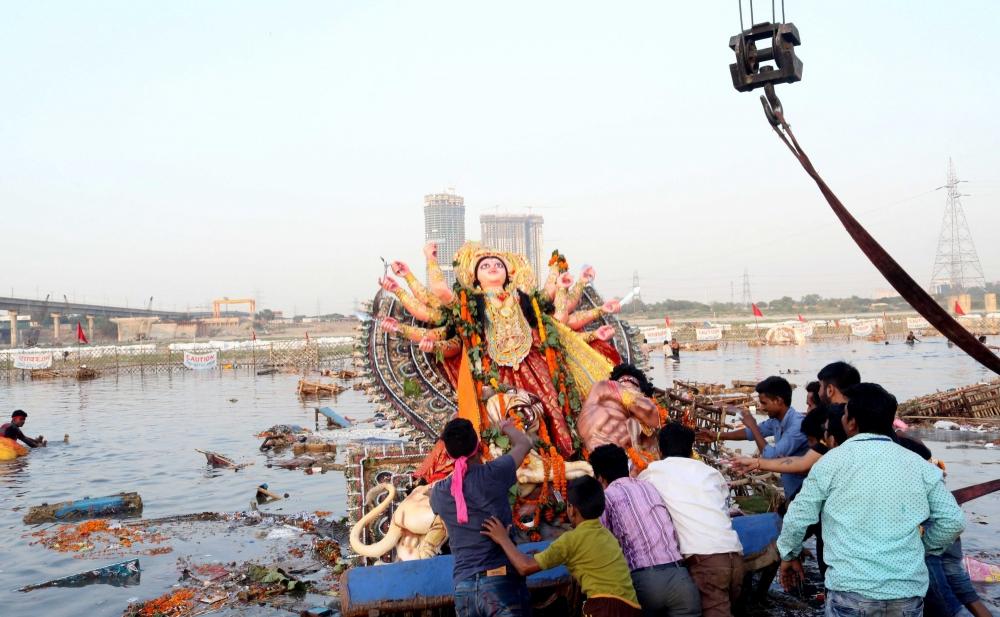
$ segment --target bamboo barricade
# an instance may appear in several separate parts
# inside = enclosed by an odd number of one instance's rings
[[[724,393],[727,388],[722,384],[706,383],[691,381],[675,380],[674,384],[697,395],[712,395]]]
[[[981,383],[943,392],[938,392],[909,400],[899,406],[898,416],[907,421],[926,422],[937,420],[964,421],[973,420],[992,423],[1000,423],[1000,379],[985,383]]]
[[[697,429],[708,429],[716,431],[726,428],[724,417],[729,416],[736,417],[739,413],[734,409],[715,405],[704,397],[700,401],[696,394],[685,396],[673,390],[663,390],[655,389],[656,394],[666,402],[669,411],[673,420],[680,420],[687,412],[695,421]]]
[[[192,370],[184,366],[185,349],[173,349],[167,344],[142,343],[110,346],[84,346],[64,356],[60,348],[37,348],[32,351],[52,352],[52,366],[42,369],[22,369],[14,366],[14,352],[0,350],[5,357],[0,358],[0,379],[42,380],[59,378],[90,379],[101,376],[176,372]],[[306,344],[297,340],[257,341],[255,347],[217,348],[207,344],[202,348],[188,350],[198,353],[216,351],[218,371],[243,369],[255,372],[286,372],[303,374],[315,370],[329,370],[333,376],[347,380],[355,371],[343,368],[352,361],[353,345],[345,342],[313,342]]]

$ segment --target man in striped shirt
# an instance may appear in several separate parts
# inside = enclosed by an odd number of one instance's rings
[[[633,584],[644,615],[697,616],[702,614],[699,591],[689,574],[678,546],[672,521],[662,498],[654,486],[645,481],[629,477],[629,458],[619,445],[607,444],[594,449],[589,458],[596,477],[604,487],[606,506],[600,521],[618,540],[630,570]]]

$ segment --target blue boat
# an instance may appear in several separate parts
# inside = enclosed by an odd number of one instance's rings
[[[343,574],[341,583],[342,613],[345,617],[363,617],[373,613],[384,616],[413,611],[428,611],[431,615],[436,609],[447,615],[453,603],[452,571],[454,560],[450,554],[428,559],[398,562],[377,566],[352,568]],[[748,572],[756,572],[773,566],[779,561],[775,543],[781,528],[781,518],[773,513],[733,517],[733,526],[739,536],[744,549],[744,561]],[[559,567],[528,576],[528,584],[537,605],[539,601],[552,609],[551,614],[565,615],[569,611],[579,610],[578,590],[565,567]],[[519,545],[522,551],[533,552],[544,549],[550,543],[545,541]],[[561,596],[562,604],[556,607],[557,600]]]

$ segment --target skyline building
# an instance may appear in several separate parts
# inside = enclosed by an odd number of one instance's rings
[[[546,271],[541,268],[548,265],[543,254],[543,216],[534,214],[484,214],[480,216],[481,240],[483,245],[502,251],[519,253],[527,257],[537,279],[546,275]]]
[[[454,188],[449,187],[446,192],[424,195],[425,242],[434,241],[438,243],[438,262],[450,286],[455,283],[455,274],[452,264],[455,254],[465,241],[465,211],[464,198],[456,193]]]

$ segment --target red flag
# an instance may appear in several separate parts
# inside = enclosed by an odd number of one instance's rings
[[[954,304],[954,313],[959,316],[963,316],[966,314],[965,313],[958,301],[956,300]]]
[[[671,325],[671,320],[669,316],[666,316],[665,319],[666,327],[670,327]]]
[[[800,313],[798,316],[798,321],[803,322],[803,323],[806,321],[802,316]]]
[[[86,336],[81,324],[78,320],[77,327],[77,339],[79,343],[90,344]]]
[[[756,317],[762,317],[764,316],[760,309],[759,308],[755,303],[752,303],[752,307],[753,315]]]

